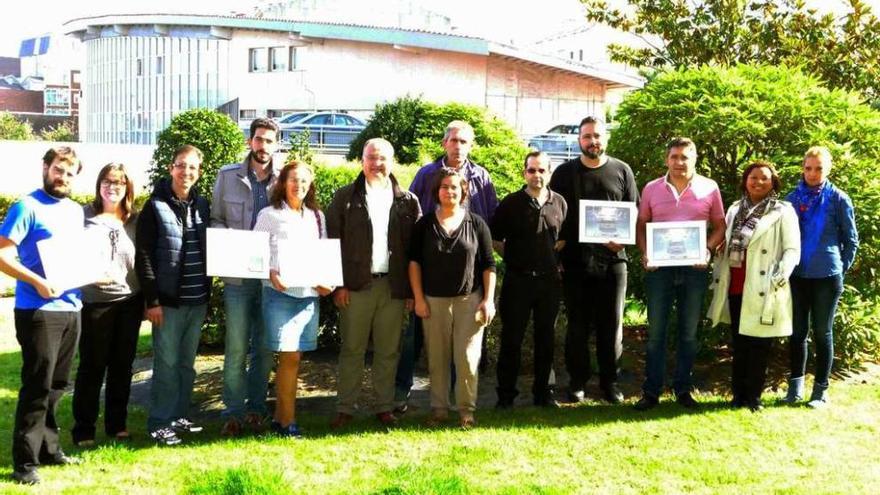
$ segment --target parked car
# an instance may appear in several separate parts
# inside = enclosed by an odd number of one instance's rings
[[[281,133],[280,140],[284,148],[288,147],[291,134],[309,130],[309,141],[312,146],[321,147],[330,150],[347,150],[350,143],[366,126],[365,122],[357,118],[342,112],[313,112],[293,122],[279,124]]]
[[[528,142],[529,147],[545,152],[555,159],[569,159],[577,156],[581,153],[578,141],[579,131],[579,126],[576,124],[561,124],[553,127],[543,134],[533,136]]]

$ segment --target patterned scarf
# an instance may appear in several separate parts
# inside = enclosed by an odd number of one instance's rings
[[[756,204],[751,201],[748,194],[744,194],[740,202],[739,208],[735,217],[728,249],[728,255],[731,267],[741,267],[747,249],[758,222],[768,210],[772,209],[777,200],[777,195],[775,191],[771,191],[765,198]]]
[[[795,190],[790,193],[787,198],[792,204],[798,216],[801,235],[801,252],[800,265],[805,267],[818,247],[821,236],[825,223],[827,209],[830,203],[833,187],[828,180],[817,186],[808,186],[802,179]]]

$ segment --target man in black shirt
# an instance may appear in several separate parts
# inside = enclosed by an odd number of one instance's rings
[[[562,195],[576,213],[568,215],[563,225],[561,238],[566,242],[562,252],[563,288],[568,318],[568,326],[565,348],[566,367],[570,377],[569,400],[577,403],[584,399],[584,387],[591,375],[590,353],[588,347],[590,331],[596,329],[596,351],[603,397],[610,403],[622,403],[623,396],[617,385],[618,371],[617,364],[622,352],[622,314],[625,301],[627,273],[626,256],[623,246],[612,242],[604,244],[579,244],[579,199],[638,202],[638,191],[631,168],[625,163],[605,154],[608,134],[604,124],[593,117],[585,117],[580,124],[579,144],[583,154],[562,164],[553,173],[550,188]]]
[[[505,197],[498,207],[491,224],[494,249],[503,256],[506,264],[506,274],[502,288],[500,311],[502,322],[501,343],[497,371],[497,408],[509,408],[518,394],[516,384],[520,363],[522,343],[530,313],[534,313],[534,365],[533,400],[535,405],[551,407],[557,406],[548,383],[553,359],[555,323],[559,307],[560,287],[557,252],[562,246],[559,236],[567,210],[567,204],[563,197],[549,189],[550,167],[549,157],[543,152],[533,151],[526,156],[523,173],[526,183],[522,189]]]

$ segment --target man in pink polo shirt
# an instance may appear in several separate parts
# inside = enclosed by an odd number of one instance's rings
[[[694,141],[679,137],[671,140],[667,146],[666,155],[667,174],[648,183],[642,193],[637,226],[637,243],[643,255],[649,328],[647,348],[646,379],[643,385],[643,396],[634,407],[641,412],[657,406],[664,385],[666,357],[666,332],[673,305],[677,306],[677,344],[676,367],[673,385],[677,403],[693,410],[699,406],[691,394],[691,375],[696,349],[696,331],[702,314],[702,303],[708,287],[710,275],[707,269],[712,254],[723,241],[726,227],[724,210],[719,190],[715,181],[695,173],[697,153]],[[654,222],[692,221],[707,221],[709,230],[705,263],[692,266],[678,266],[654,268],[648,267],[648,254],[646,248],[646,223]]]

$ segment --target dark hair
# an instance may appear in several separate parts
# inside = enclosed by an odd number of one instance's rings
[[[57,159],[71,165],[77,165],[77,175],[82,171],[82,162],[78,159],[74,150],[68,146],[61,146],[59,147],[50,148],[44,155],[42,159],[45,166],[49,166]]]
[[[255,133],[257,129],[262,128],[273,131],[278,135],[279,131],[279,127],[277,123],[273,120],[268,118],[259,117],[251,121],[249,138],[253,138]]]
[[[100,171],[97,177],[95,189],[95,197],[91,204],[93,210],[97,214],[103,211],[103,200],[100,193],[101,183],[111,171],[118,171],[123,175],[126,187],[126,193],[120,205],[123,211],[122,222],[127,222],[135,212],[134,209],[134,184],[124,165],[120,163],[111,162],[104,166]]]
[[[668,157],[670,151],[674,148],[692,148],[696,151],[696,146],[693,140],[689,138],[685,137],[674,137],[666,144],[666,156]]]
[[[174,152],[173,156],[172,163],[177,160],[180,156],[188,154],[193,153],[198,157],[200,164],[200,169],[204,158],[203,154],[201,150],[195,146],[187,144],[180,147]]]
[[[767,168],[771,173],[772,187],[774,192],[779,192],[781,188],[781,181],[777,172],[774,166],[771,162],[760,160],[750,163],[744,170],[741,179],[741,185],[740,183],[741,190],[745,193],[747,192],[746,187],[748,177],[753,170],[759,168]]]
[[[578,127],[579,130],[582,127],[587,124],[600,124],[604,125],[604,122],[600,120],[593,116],[588,116],[584,118],[583,118],[580,123]]]
[[[546,152],[545,152],[538,150],[532,150],[525,156],[523,168],[525,169],[528,168],[528,160],[531,158],[538,157],[543,155],[549,157]]]
[[[431,189],[431,195],[438,205],[440,203],[439,192],[443,179],[450,177],[458,177],[460,181],[461,194],[460,205],[469,197],[469,188],[467,180],[459,170],[449,167],[442,167],[437,173]]]
[[[318,211],[320,207],[317,201],[317,194],[315,180],[315,172],[313,168],[304,162],[299,162],[293,159],[283,167],[280,172],[277,180],[271,191],[269,201],[270,205],[277,209],[281,209],[286,199],[286,183],[292,171],[296,169],[303,169],[308,170],[312,177],[312,181],[304,199],[303,204],[314,211]]]

